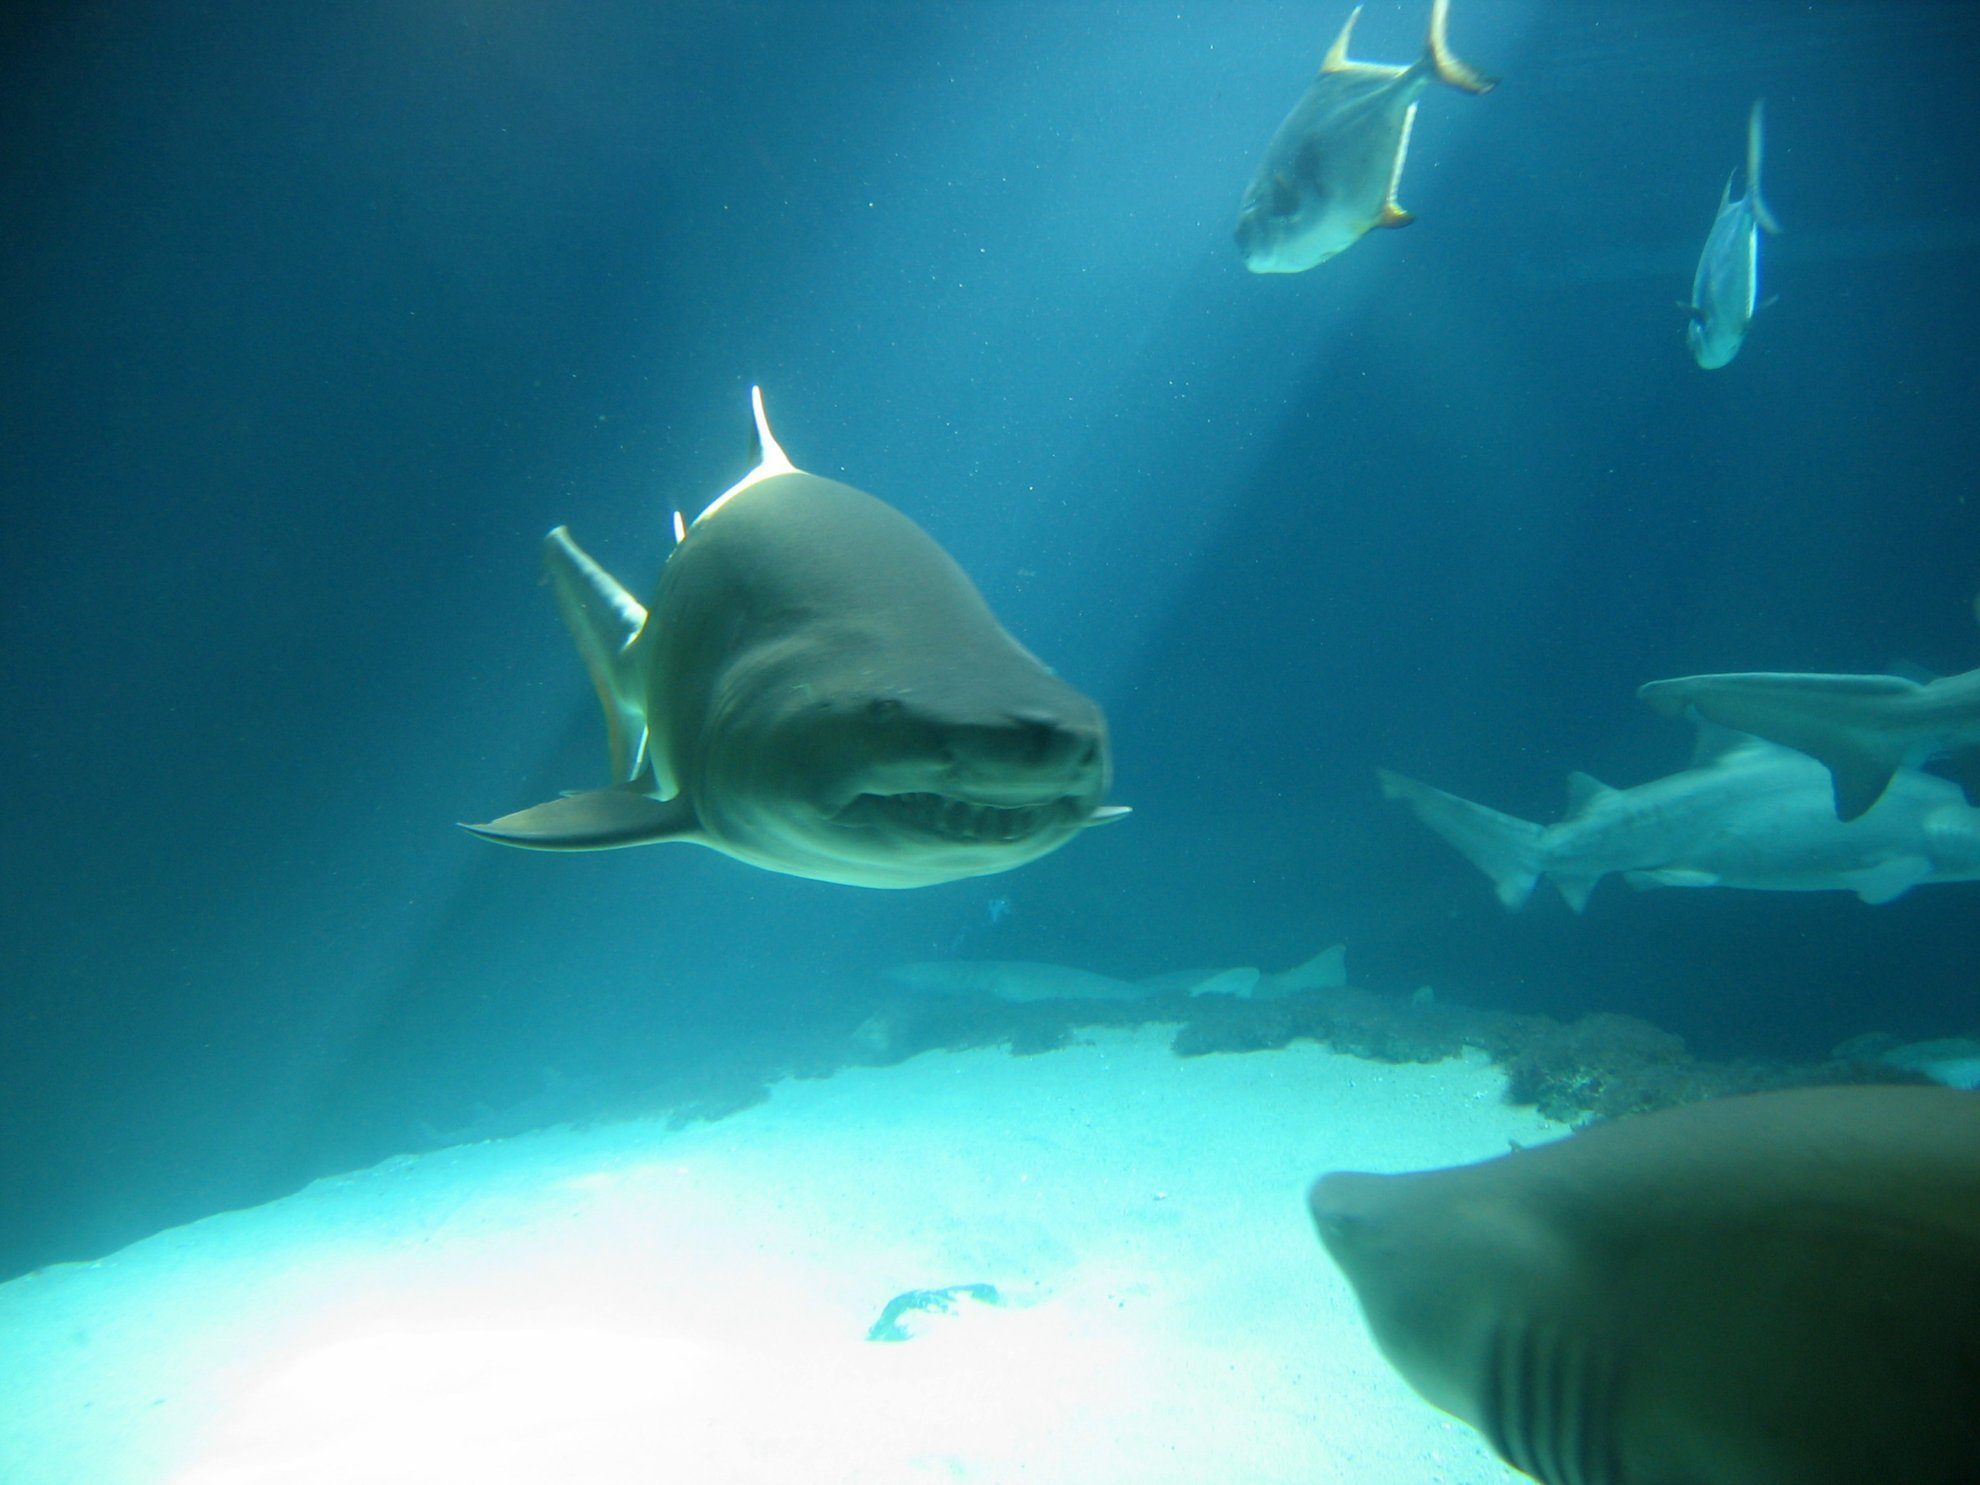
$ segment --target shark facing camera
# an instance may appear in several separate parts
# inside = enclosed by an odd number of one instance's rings
[[[1003,628],[960,566],[908,518],[861,490],[796,469],[772,437],[759,390],[751,390],[760,459],[752,471],[682,528],[650,610],[636,601],[559,527],[544,542],[545,571],[604,708],[614,782],[466,828],[497,843],[542,850],[596,850],[685,839],[772,871],[853,885],[902,889],[1000,872],[1038,858],[1126,809],[1103,804],[1112,768],[1101,709],[1041,663]]]

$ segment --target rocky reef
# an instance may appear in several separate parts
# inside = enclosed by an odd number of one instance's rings
[[[1579,1123],[1749,1091],[1824,1084],[1925,1081],[1920,1075],[1877,1059],[1846,1054],[1813,1063],[1709,1060],[1692,1056],[1682,1039],[1634,1017],[1602,1012],[1564,1023],[1551,1017],[1475,1009],[1431,994],[1387,995],[1349,986],[1266,999],[1178,993],[1125,1004],[1064,1001],[1017,1004],[963,997],[897,1002],[877,1013],[855,1033],[847,1061],[872,1065],[889,1064],[926,1051],[1005,1044],[1018,1056],[1060,1048],[1087,1027],[1173,1024],[1175,1053],[1184,1057],[1265,1052],[1307,1039],[1355,1056],[1392,1063],[1436,1062],[1476,1047],[1507,1072],[1509,1102],[1535,1106],[1550,1118]]]

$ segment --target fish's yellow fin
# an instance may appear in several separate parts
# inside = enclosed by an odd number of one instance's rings
[[[1447,37],[1448,0],[1433,0],[1425,48],[1425,59],[1438,80],[1459,90],[1474,94],[1484,94],[1497,85],[1497,79],[1474,68],[1454,55],[1449,48]]]
[[[1418,107],[1412,102],[1405,114],[1399,135],[1389,183],[1384,198],[1381,211],[1373,225],[1379,228],[1394,228],[1406,226],[1415,220],[1414,216],[1400,206],[1397,197]]]
[[[1353,74],[1384,79],[1391,79],[1402,76],[1408,68],[1387,64],[1356,61],[1349,58],[1347,52],[1352,32],[1362,9],[1358,5],[1351,14],[1323,59],[1319,71],[1321,75]]]
[[[1363,8],[1358,4],[1351,12],[1338,35],[1325,55],[1319,69],[1322,74],[1351,70],[1356,64],[1350,62],[1347,53],[1353,30]]]

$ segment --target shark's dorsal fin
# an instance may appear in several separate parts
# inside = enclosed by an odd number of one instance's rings
[[[776,440],[770,428],[760,386],[751,386],[751,399],[754,428],[755,465],[745,477],[719,496],[694,519],[698,522],[707,518],[736,496],[756,484],[772,478],[799,472]]]
[[[1569,774],[1567,780],[1568,811],[1572,815],[1580,813],[1593,803],[1618,791],[1586,773],[1577,771]]]
[[[1699,719],[1689,767],[1695,768],[1708,766],[1736,752],[1763,745],[1751,735]]]

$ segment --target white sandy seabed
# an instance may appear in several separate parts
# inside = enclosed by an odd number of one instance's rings
[[[1561,1127],[1502,1102],[1503,1078],[1476,1057],[1429,1066],[1384,1066],[1308,1045],[1262,1054],[1175,1058],[1166,1027],[1145,1027],[1025,1059],[997,1050],[927,1054],[900,1065],[778,1085],[766,1105],[678,1132],[657,1121],[558,1131],[394,1160],[272,1203],[160,1234],[97,1263],[61,1266],[0,1286],[0,1480],[9,1485],[759,1485],[972,1481],[1390,1485],[1516,1481],[1472,1433],[1414,1398],[1370,1345],[1349,1289],[1318,1246],[1303,1204],[1305,1186],[1327,1168],[1394,1170],[1460,1163],[1560,1133]],[[929,1317],[910,1340],[865,1339],[894,1295],[964,1284],[994,1285],[1003,1302]]]

